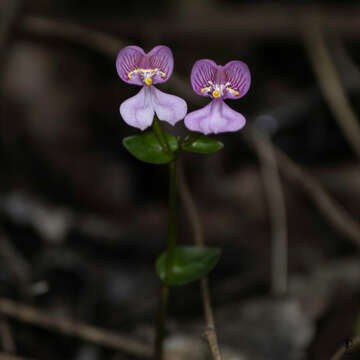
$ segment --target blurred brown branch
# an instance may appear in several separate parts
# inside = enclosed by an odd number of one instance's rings
[[[75,337],[106,347],[125,352],[137,356],[149,358],[152,356],[152,347],[139,341],[114,333],[113,332],[61,317],[50,315],[31,306],[18,303],[9,299],[0,298],[0,313],[6,316],[17,320],[23,322],[61,333],[68,336]]]
[[[4,316],[0,315],[0,331],[2,343],[2,347],[6,352],[11,354],[16,353],[16,347],[9,323],[8,323],[6,318]]]
[[[27,357],[26,358],[13,355],[5,353],[1,352],[3,353],[0,353],[0,360],[33,360],[31,357],[31,359]]]
[[[34,35],[47,36],[51,36],[57,38],[65,39],[69,41],[81,44],[89,48],[112,57],[116,55],[119,50],[126,45],[126,43],[112,36],[92,29],[85,26],[75,24],[64,21],[55,20],[50,18],[31,16],[27,16],[22,23],[22,27],[26,32]]]
[[[287,294],[287,278],[288,274],[287,263],[288,244],[287,233],[287,223],[285,202],[284,195],[278,169],[278,165],[276,155],[274,149],[269,141],[265,141],[266,135],[258,132],[252,137],[254,148],[258,156],[260,163],[264,189],[266,198],[268,205],[268,212],[270,217],[272,230],[271,247],[271,280],[272,294],[276,296],[282,296]]]
[[[317,20],[319,19],[309,18],[305,18],[303,29],[305,46],[324,97],[336,120],[345,137],[356,154],[360,157],[360,127],[359,122],[343,87],[338,73],[327,47],[322,29],[323,25]]]
[[[0,230],[0,257],[7,266],[14,276],[19,286],[19,290],[25,299],[29,296],[30,286],[30,266],[23,257],[17,250],[13,245],[11,241],[8,237],[4,232]]]
[[[263,138],[263,141],[267,141],[268,145],[273,147],[276,155],[280,170],[289,178],[300,185],[311,197],[315,204],[321,212],[329,221],[337,231],[351,240],[358,246],[360,246],[360,224],[354,220],[348,212],[327,193],[317,181],[279,149],[268,140]],[[244,139],[252,144],[254,141],[254,136],[258,136],[257,134],[258,130],[254,127],[249,126],[242,134]]]
[[[336,353],[332,356],[331,360],[351,359],[355,359],[356,354],[359,352],[358,348],[360,345],[360,337],[356,337],[350,340],[349,339],[349,344],[346,344],[336,351]],[[352,357],[352,351],[355,346],[357,348],[356,353]]]
[[[3,53],[3,48],[8,38],[10,29],[14,24],[14,22],[24,0],[3,0],[0,5],[0,52]]]
[[[174,1],[174,13],[161,19],[161,26],[158,19],[151,19],[141,26],[132,20],[124,18],[121,23],[117,22],[110,25],[121,33],[130,33],[134,36],[142,35],[145,31],[158,32],[164,40],[181,41],[190,38],[197,41],[201,39],[212,39],[213,41],[230,42],[242,40],[253,41],[259,39],[263,40],[288,39],[301,41],[301,35],[299,31],[299,17],[310,14],[321,20],[327,30],[337,34],[343,38],[360,39],[360,31],[358,20],[360,9],[359,5],[343,5],[339,2],[331,5],[314,5],[310,3],[292,4],[269,2],[257,2],[253,4],[242,4],[238,2],[212,1],[187,1],[187,7],[181,1],[181,8],[178,1]],[[212,21],[208,19],[216,19],[216,27]],[[199,7],[195,3],[202,3]]]
[[[194,243],[200,247],[204,246],[204,238],[201,223],[197,209],[191,194],[184,175],[184,170],[181,161],[179,163],[179,192],[189,221],[192,228]],[[218,342],[213,311],[212,309],[209,285],[207,277],[201,278],[201,288],[203,305],[205,314],[206,326],[206,334],[211,352],[214,360],[222,360],[222,358]]]

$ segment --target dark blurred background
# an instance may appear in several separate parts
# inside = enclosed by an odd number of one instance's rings
[[[152,268],[156,257],[165,248],[167,227],[167,167],[144,164],[131,157],[122,146],[122,137],[139,132],[124,123],[119,114],[120,103],[137,92],[138,88],[121,82],[114,67],[117,52],[126,45],[139,45],[147,51],[159,44],[170,46],[176,59],[174,76],[159,88],[186,99],[190,111],[206,104],[207,100],[193,93],[189,80],[192,65],[198,59],[209,58],[221,64],[237,59],[248,63],[252,76],[252,87],[243,99],[228,104],[245,115],[248,121],[245,130],[216,137],[225,143],[224,150],[209,156],[186,154],[182,159],[185,177],[198,209],[206,243],[223,249],[221,260],[210,277],[213,305],[224,359],[258,360],[327,359],[356,332],[360,297],[360,167],[360,124],[358,119],[360,94],[360,6],[358,1],[260,1],[212,0],[146,1],[0,0],[0,335],[1,359],[67,360],[146,359],[135,352],[97,343],[55,328],[50,323],[63,318],[90,324],[147,343],[152,341],[160,284]],[[184,359],[207,359],[203,314],[199,287],[196,283],[175,289],[170,299],[169,349]],[[185,207],[181,204],[179,226],[181,244],[193,244],[193,235]],[[186,130],[181,122],[169,131],[182,136]],[[26,320],[21,307],[25,302],[33,318]],[[43,311],[48,322],[41,323],[36,309]]]

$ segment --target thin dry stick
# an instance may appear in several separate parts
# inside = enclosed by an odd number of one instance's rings
[[[316,75],[322,92],[337,122],[345,137],[356,154],[360,157],[360,126],[357,118],[347,97],[334,63],[327,48],[320,24],[317,19],[307,18],[303,27],[304,41],[307,52]]]
[[[11,354],[3,353],[4,352],[0,353],[0,360],[35,360],[33,359],[22,357],[16,356]]]
[[[352,241],[358,246],[360,246],[360,224],[354,220],[351,216],[338,202],[331,198],[318,182],[292,160],[283,152],[274,145],[269,140],[263,137],[262,141],[266,141],[274,149],[279,167],[284,174],[295,182],[302,186],[305,191],[310,195],[318,208],[338,232],[342,234]],[[243,138],[254,146],[254,136],[257,136],[258,130],[251,126],[243,131]]]
[[[271,265],[271,282],[272,294],[275,296],[284,296],[287,292],[287,255],[288,251],[287,228],[285,201],[280,178],[278,171],[278,167],[275,153],[273,147],[268,145],[270,143],[263,140],[266,135],[259,132],[253,138],[253,143],[260,162],[264,188],[269,210],[269,215],[271,220],[272,236]]]
[[[16,251],[8,237],[0,229],[0,256],[7,265],[12,273],[14,274],[20,285],[20,291],[25,296],[27,295],[28,275],[27,277],[28,269],[27,264],[20,254]],[[0,71],[2,69],[5,59],[4,55],[8,44],[9,34],[18,17],[18,15],[23,4],[23,0],[4,0],[0,6]],[[7,353],[16,353],[16,347],[10,326],[5,316],[0,315],[0,331],[2,347]],[[0,359],[4,358],[0,353]],[[2,71],[1,71],[0,78],[1,80]]]
[[[26,305],[4,298],[0,298],[0,313],[6,316],[17,320],[23,322],[38,326],[43,328],[61,333],[68,336],[74,337],[106,347],[131,354],[137,356],[151,358],[152,354],[152,347],[139,341],[102,329],[79,322],[61,317],[50,315],[31,306]]]
[[[3,0],[0,6],[0,49],[2,53],[8,38],[9,30],[12,26],[17,15],[22,5],[23,0]]]
[[[23,257],[12,244],[11,240],[8,237],[0,228],[0,259],[4,262],[15,277],[19,285],[22,294],[24,298],[29,298],[30,282],[30,266],[27,262]]]
[[[13,338],[9,324],[7,320],[4,316],[0,315],[0,330],[2,347],[6,352],[12,354],[16,353],[16,347],[15,342]]]
[[[111,57],[117,54],[120,49],[125,46],[125,43],[110,35],[83,26],[61,21],[55,20],[48,18],[32,16],[24,18],[22,25],[25,31],[35,34],[64,38],[86,46],[94,50],[105,54]]]
[[[204,245],[204,238],[199,215],[189,189],[185,180],[182,163],[179,161],[179,182],[178,180],[179,188],[179,193],[184,205],[189,221],[191,225],[195,244],[200,247]],[[214,360],[220,360],[222,359],[219,347],[215,325],[215,322],[211,302],[209,286],[207,277],[204,277],[201,281],[201,288],[203,305],[205,314],[206,326],[206,334],[211,352]]]
[[[0,229],[0,256],[9,268],[21,285],[21,290],[25,294],[29,279],[28,275],[29,271],[29,267],[24,258],[17,251],[13,246],[11,241],[1,227]],[[2,70],[3,58],[6,51],[10,31],[18,17],[18,14],[23,4],[23,0],[3,0],[0,5],[0,71]]]
[[[248,5],[241,4],[237,6],[233,2],[232,6],[227,6],[226,2],[212,1],[216,6],[204,8],[195,5],[204,1],[192,1],[192,6],[187,8],[184,13],[178,12],[181,1],[175,1],[177,12],[164,17],[160,23],[157,18],[150,18],[141,26],[130,17],[124,16],[115,23],[108,22],[124,32],[130,33],[135,37],[142,36],[145,30],[153,33],[152,37],[159,36],[174,40],[186,38],[192,36],[200,41],[204,38],[208,37],[222,41],[237,39],[246,39],[250,40],[267,39],[273,40],[286,39],[299,40],[298,23],[294,20],[297,14],[307,14],[311,13],[322,17],[325,26],[343,38],[348,38],[352,40],[358,40],[360,35],[358,21],[359,6],[323,6],[319,6],[315,9],[313,5],[304,3],[286,6],[283,2],[282,6],[275,6],[271,3],[255,3]],[[208,19],[218,17],[216,27],[210,25]],[[218,18],[219,12],[223,15]]]
[[[351,351],[354,347],[359,347],[360,345],[360,337],[356,337],[352,339],[351,338],[350,345],[344,345],[336,351],[336,352],[331,358],[331,360],[336,360],[347,359],[346,354]]]

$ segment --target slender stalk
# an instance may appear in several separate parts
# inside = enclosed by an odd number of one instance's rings
[[[169,164],[169,205],[168,228],[167,264],[166,272],[164,282],[162,286],[161,292],[160,307],[158,315],[156,333],[154,355],[154,360],[163,360],[163,346],[165,335],[165,326],[166,320],[168,299],[170,290],[168,285],[166,284],[171,274],[176,245],[177,223],[176,198],[177,193],[176,176],[176,158],[174,154],[174,157]],[[171,151],[158,120],[154,118],[153,129],[163,147],[169,152]]]
[[[194,242],[196,246],[203,247],[204,245],[204,236],[198,211],[184,175],[184,171],[181,161],[178,166],[179,180],[179,193],[184,205],[184,208],[186,212],[193,231]],[[200,279],[202,298],[205,316],[206,326],[207,329],[205,333],[208,341],[213,360],[222,360],[222,356],[220,350],[216,331],[214,315],[213,312],[211,302],[209,285],[207,277]]]
[[[167,264],[167,270],[165,278],[165,283],[170,276],[173,263],[176,244],[177,226],[177,218],[176,199],[177,195],[176,172],[176,159],[173,159],[169,164],[169,210],[168,231],[168,235]]]
[[[161,289],[161,293],[160,306],[157,319],[156,333],[154,351],[154,355],[153,360],[163,360],[163,344],[165,336],[165,327],[167,311],[168,298],[169,294],[169,288],[167,285],[163,284]]]
[[[288,288],[288,249],[287,226],[287,221],[285,199],[281,181],[278,169],[278,165],[275,152],[268,144],[269,140],[265,134],[258,132],[253,134],[252,138],[255,149],[259,158],[266,198],[268,205],[271,224],[271,291],[273,296],[278,297],[286,295]]]

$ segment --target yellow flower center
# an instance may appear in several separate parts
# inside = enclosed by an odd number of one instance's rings
[[[211,94],[214,98],[218,98],[224,96],[227,92],[237,96],[238,94],[239,96],[239,92],[230,87],[230,81],[225,84],[215,84],[211,81],[208,81],[209,85],[210,86],[201,89],[200,91],[207,94],[211,93]]]
[[[146,85],[150,86],[152,83],[152,77],[159,74],[160,76],[164,78],[166,75],[165,73],[161,71],[157,68],[153,69],[146,69],[140,68],[142,69],[136,69],[132,71],[128,74],[128,78],[131,79],[133,75],[139,73],[141,79]]]

